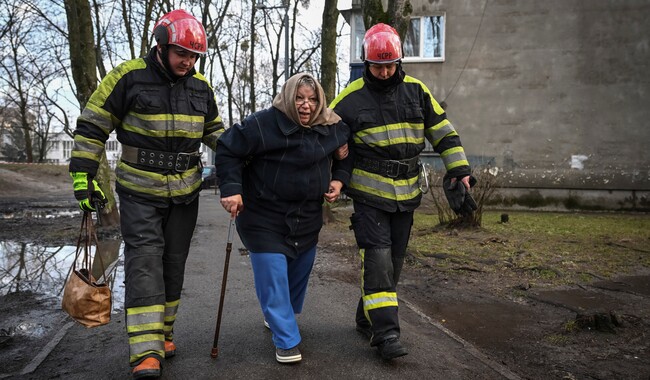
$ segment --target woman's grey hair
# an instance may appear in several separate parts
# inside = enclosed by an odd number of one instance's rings
[[[298,81],[296,89],[297,88],[304,86],[308,86],[312,88],[317,93],[316,84],[314,80],[314,79],[308,76],[304,76]]]

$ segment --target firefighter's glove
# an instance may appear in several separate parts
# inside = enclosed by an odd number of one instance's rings
[[[74,195],[79,202],[79,206],[82,211],[96,211],[96,207],[103,208],[106,203],[106,197],[96,181],[94,179],[89,182],[89,177],[88,173],[82,172],[71,172],[70,174],[73,179]]]
[[[466,216],[471,215],[473,211],[477,209],[477,204],[471,196],[469,192],[461,181],[456,179],[452,184],[451,177],[445,177],[443,181],[443,188],[451,209],[458,215]],[[470,185],[472,186],[476,183],[476,179],[474,177],[470,177]]]

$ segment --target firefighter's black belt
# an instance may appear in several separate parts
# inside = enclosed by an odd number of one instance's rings
[[[417,156],[412,158],[403,160],[385,160],[373,159],[365,157],[356,157],[354,166],[359,169],[381,175],[386,177],[393,178],[406,174],[415,170],[419,164],[419,157]]]
[[[197,151],[195,152],[180,152],[180,153],[160,151],[133,147],[122,144],[122,160],[131,163],[156,168],[167,169],[182,172],[186,171],[196,166],[200,161],[201,153]]]

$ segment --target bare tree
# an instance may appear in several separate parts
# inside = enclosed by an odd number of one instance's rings
[[[247,30],[244,25],[240,22],[243,17],[243,9],[227,13],[220,21],[226,21],[226,27],[217,37],[215,34],[213,40],[217,47],[213,50],[223,76],[223,83],[226,90],[228,122],[231,127],[235,119],[234,114],[234,109],[238,104],[241,111],[242,111],[242,99],[236,99],[234,89],[240,76],[238,73],[246,74],[247,66],[245,50],[248,50],[248,38],[245,34]],[[241,120],[243,112],[240,111],[239,118]],[[240,59],[244,59],[243,63]]]
[[[4,24],[0,48],[3,58],[0,62],[0,84],[0,94],[4,100],[5,116],[11,115],[8,124],[15,129],[8,134],[11,147],[3,147],[4,152],[13,151],[10,156],[21,161],[32,162],[43,162],[49,147],[47,140],[54,115],[43,111],[43,107],[50,107],[56,103],[57,97],[51,88],[50,84],[61,77],[61,73],[51,62],[59,47],[49,39],[37,45],[31,42],[35,40],[41,40],[44,32],[44,26],[37,13],[32,12],[30,5],[12,0],[1,0],[0,5],[3,10],[0,23]]]

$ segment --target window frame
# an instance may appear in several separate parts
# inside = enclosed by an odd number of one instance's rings
[[[446,12],[432,12],[431,14],[410,17],[409,31],[411,27],[411,21],[418,18],[420,22],[419,51],[419,55],[415,56],[403,56],[403,62],[445,62],[446,57],[445,52],[446,54]],[[438,57],[424,57],[423,55],[424,43],[425,41],[423,32],[424,28],[425,18],[429,17],[440,17],[442,21],[441,30],[441,55]]]

